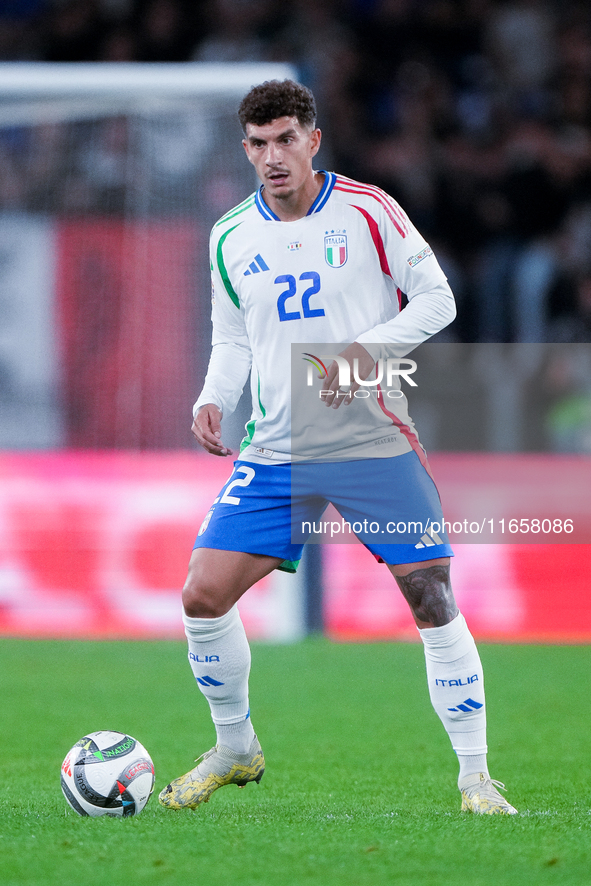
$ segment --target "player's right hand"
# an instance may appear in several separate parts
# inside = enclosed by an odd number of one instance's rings
[[[213,404],[204,404],[198,411],[194,419],[191,430],[198,443],[209,453],[219,456],[227,456],[232,455],[232,450],[228,449],[223,443],[221,439],[221,422],[222,414],[219,408]]]

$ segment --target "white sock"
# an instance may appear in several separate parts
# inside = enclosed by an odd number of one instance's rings
[[[192,618],[183,613],[183,620],[189,648],[189,661],[199,688],[208,701],[217,736],[217,743],[230,748],[239,753],[247,753],[254,737],[254,731],[250,718],[248,694],[248,682],[250,667],[250,649],[236,604],[228,613],[218,618]]]
[[[476,646],[461,612],[453,621],[444,626],[419,630],[424,646],[428,682],[431,701],[449,736],[460,765],[460,778],[478,772],[488,773],[486,758],[486,715],[483,670]]]

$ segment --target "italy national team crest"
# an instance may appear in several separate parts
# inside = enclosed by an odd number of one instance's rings
[[[332,267],[336,268],[341,267],[346,263],[348,256],[347,235],[344,233],[335,233],[325,234],[324,240],[325,258],[327,263]]]

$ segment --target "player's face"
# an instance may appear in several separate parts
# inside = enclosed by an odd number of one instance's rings
[[[246,127],[246,137],[243,141],[244,148],[259,177],[265,186],[267,194],[276,199],[288,199],[307,188],[313,179],[312,166],[312,159],[318,151],[320,144],[320,130],[303,128],[295,117],[282,117],[262,126],[258,126],[249,123]]]

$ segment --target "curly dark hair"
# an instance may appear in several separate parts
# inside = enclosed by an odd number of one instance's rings
[[[308,88],[291,80],[287,79],[283,81],[275,80],[267,81],[252,88],[243,99],[238,110],[238,114],[243,131],[246,133],[246,125],[250,123],[259,126],[265,125],[280,117],[296,117],[302,127],[314,128],[316,123],[316,106],[314,96]]]

